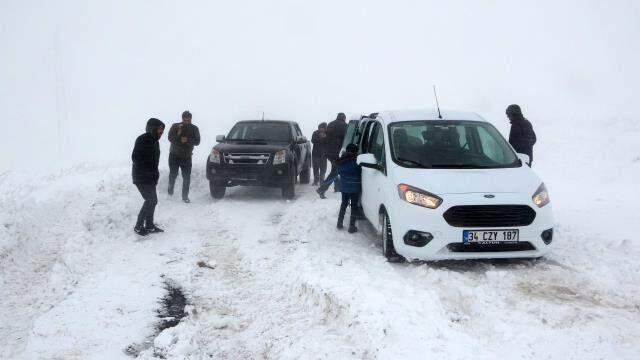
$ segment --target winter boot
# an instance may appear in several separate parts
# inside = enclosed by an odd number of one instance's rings
[[[148,233],[160,233],[164,232],[164,230],[158,227],[154,224],[150,226],[147,225],[144,229]]]
[[[323,191],[319,188],[317,190],[316,188],[316,193],[318,194],[321,199],[326,199],[325,192]]]
[[[136,225],[134,228],[134,232],[139,235],[141,236],[145,236],[149,234],[149,231],[146,229],[141,225]]]
[[[353,233],[358,232],[358,230],[356,226],[354,225],[350,225],[348,229],[348,233]]]
[[[189,203],[191,202],[189,198],[185,198],[184,197],[183,202],[188,204]]]
[[[344,227],[342,221],[338,221],[337,225],[337,229],[340,230],[342,230]]]

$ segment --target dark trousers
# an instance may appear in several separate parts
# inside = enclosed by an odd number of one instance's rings
[[[322,155],[323,156],[316,156],[312,157],[312,162],[314,178],[314,184],[317,184],[323,181],[324,179],[327,167],[327,160],[326,156]]]
[[[168,192],[171,196],[174,191],[175,182],[178,175],[178,170],[180,169],[182,176],[183,180],[182,187],[182,198],[187,199],[189,194],[190,180],[192,165],[192,161],[191,157],[183,157],[177,156],[173,154],[169,154],[169,170],[170,168],[169,179]]]
[[[339,187],[339,181],[337,177],[338,173],[337,172],[337,167],[336,160],[331,160],[330,158],[331,170],[330,172],[320,186],[318,190],[324,193],[328,189],[332,182],[334,183],[334,191],[338,191]]]
[[[156,184],[136,184],[137,187],[144,200],[144,202],[138,216],[136,226],[140,227],[144,226],[146,227],[150,227],[154,226],[154,216],[155,208],[157,204],[158,200],[157,201]]]
[[[338,218],[338,224],[342,224],[343,222],[346,211],[346,209],[350,204],[350,226],[355,225],[356,220],[356,216],[358,212],[359,193],[342,193],[342,201],[340,207]]]

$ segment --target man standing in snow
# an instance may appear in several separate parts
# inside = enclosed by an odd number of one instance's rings
[[[314,179],[313,185],[318,185],[324,178],[326,172],[327,162],[326,152],[327,142],[327,137],[326,132],[327,124],[324,122],[318,126],[318,130],[313,132],[311,141],[313,145],[312,154],[312,163],[313,167]]]
[[[509,142],[518,153],[529,155],[529,161],[528,166],[531,167],[533,159],[533,147],[537,140],[536,135],[530,122],[523,116],[522,111],[519,105],[514,104],[507,106],[506,114],[511,123],[511,127],[509,137]]]
[[[163,122],[155,118],[148,119],[146,127],[146,132],[137,138],[135,144],[132,154],[132,176],[133,182],[137,187],[144,200],[143,205],[139,213],[134,230],[137,234],[144,236],[150,233],[159,232],[164,232],[154,224],[154,213],[157,202],[157,197],[156,188],[159,177],[159,172],[158,167],[160,155],[159,141],[164,131],[165,126]]]
[[[328,124],[326,132],[327,136],[327,157],[331,164],[331,170],[326,179],[333,179],[337,174],[337,168],[336,161],[339,157],[339,155],[347,128],[346,119],[346,115],[343,113],[339,113],[336,119]],[[325,198],[324,194],[330,185],[331,181],[324,181],[317,190],[317,192],[321,198]]]
[[[173,124],[169,131],[168,139],[171,143],[169,157],[169,167],[170,171],[169,176],[168,194],[173,195],[175,183],[180,168],[183,180],[182,189],[182,200],[186,203],[190,202],[189,196],[190,178],[192,166],[192,154],[194,146],[198,146],[200,142],[200,136],[198,127],[192,124],[192,114],[188,111],[182,112],[182,122]]]

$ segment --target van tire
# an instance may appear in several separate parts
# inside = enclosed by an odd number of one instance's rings
[[[395,250],[393,243],[393,239],[391,223],[388,215],[385,211],[382,215],[383,219],[382,220],[382,252],[388,262],[395,263],[401,263],[405,261],[405,258],[398,254]]]

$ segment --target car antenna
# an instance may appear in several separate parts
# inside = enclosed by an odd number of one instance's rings
[[[436,90],[436,86],[434,85],[433,84],[433,89],[436,102],[438,113],[438,117],[439,119],[443,119],[441,114],[439,104]]]

